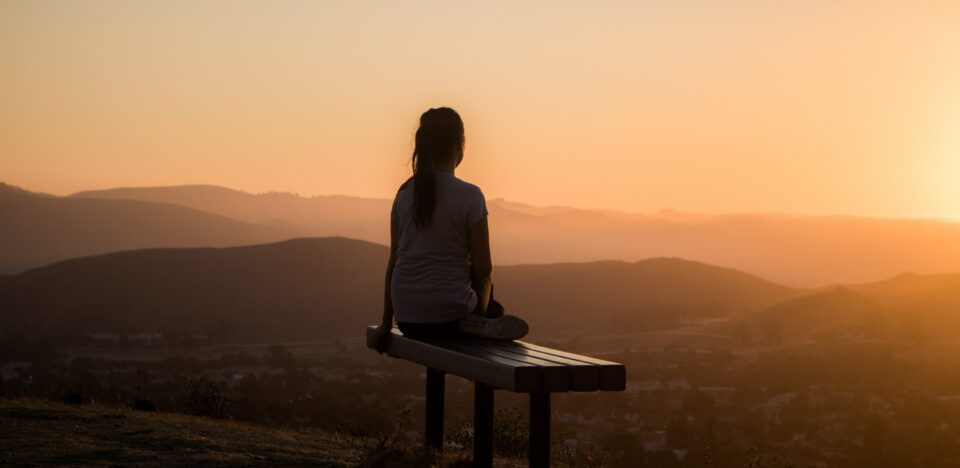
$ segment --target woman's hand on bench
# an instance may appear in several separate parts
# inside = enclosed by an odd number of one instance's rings
[[[374,348],[378,353],[382,354],[386,345],[387,338],[391,333],[392,325],[379,325],[374,332],[373,340]]]

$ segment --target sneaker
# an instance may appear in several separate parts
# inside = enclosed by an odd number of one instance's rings
[[[473,314],[469,314],[460,320],[460,328],[465,334],[476,337],[494,340],[506,341],[515,340],[521,338],[527,334],[529,330],[527,323],[518,317],[510,315],[506,315],[499,318],[488,318]]]

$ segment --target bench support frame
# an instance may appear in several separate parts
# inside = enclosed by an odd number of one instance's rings
[[[431,368],[427,368],[426,380],[425,435],[425,443],[427,447],[440,451],[442,451],[443,443],[444,409],[445,399],[445,373],[435,370]]]
[[[578,355],[520,341],[507,342],[493,342],[481,340],[419,340],[406,337],[397,330],[392,330],[384,350],[377,341],[378,326],[367,326],[367,347],[387,353],[391,357],[407,360],[427,367],[424,437],[426,447],[442,451],[443,442],[445,374],[449,373],[474,382],[475,386],[474,454],[476,466],[491,466],[493,458],[493,400],[495,388],[529,394],[529,464],[533,467],[548,467],[550,463],[550,445],[551,393],[559,392],[624,391],[626,384],[626,370],[624,365],[587,356]]]
[[[474,399],[474,466],[486,468],[493,466],[493,430],[494,388],[488,385],[475,382]]]
[[[547,468],[550,464],[550,419],[551,412],[550,393],[544,392],[531,392],[529,402],[529,445],[528,462],[530,467],[539,468]]]
[[[474,381],[474,422],[473,433],[474,437],[473,460],[475,467],[488,468],[493,466],[494,387]],[[551,405],[549,392],[531,392],[529,396],[529,442],[528,463],[531,468],[547,468],[550,464],[550,431]],[[442,452],[445,388],[445,373],[431,368],[427,368],[426,381],[425,426],[425,443],[427,447]]]

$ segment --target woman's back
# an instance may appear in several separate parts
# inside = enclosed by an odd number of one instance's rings
[[[488,339],[507,340],[519,339],[527,333],[528,327],[524,320],[503,313],[503,307],[493,299],[492,270],[486,208],[483,194],[477,186],[456,178],[455,171],[463,158],[465,140],[463,122],[453,109],[444,107],[430,109],[421,115],[412,157],[413,175],[398,191],[391,212],[391,248],[385,278],[383,318],[373,337],[375,349],[382,352],[395,319],[404,336],[443,337],[464,334]]]
[[[392,273],[391,296],[397,321],[416,323],[437,323],[455,320],[473,311],[477,304],[477,297],[472,285],[470,254],[470,229],[487,215],[484,196],[479,188],[448,173],[436,172],[434,180],[435,202],[430,222],[426,225],[418,228],[414,213],[414,183],[412,179],[403,185],[396,195],[391,214],[391,220],[397,233],[396,263]]]

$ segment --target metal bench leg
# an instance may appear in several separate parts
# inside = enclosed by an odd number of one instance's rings
[[[445,373],[427,367],[426,385],[425,420],[425,442],[427,447],[442,451],[443,438],[445,381]]]
[[[550,464],[550,393],[544,392],[534,392],[530,394],[529,414],[529,450],[528,459],[529,467],[534,468],[548,468]]]
[[[486,468],[492,467],[493,461],[493,405],[494,391],[493,387],[479,383],[475,383],[474,406],[474,454],[473,458],[475,467]]]

